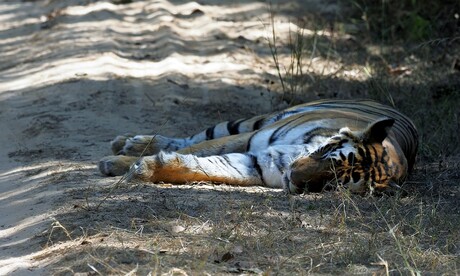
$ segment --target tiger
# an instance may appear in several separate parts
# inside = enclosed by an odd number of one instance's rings
[[[262,186],[282,189],[289,194],[301,194],[305,192],[321,192],[328,188],[343,187],[353,193],[383,192],[399,188],[413,168],[415,162],[418,145],[418,135],[416,127],[410,119],[393,108],[371,100],[320,100],[291,107],[281,111],[245,119],[221,122],[198,133],[184,138],[171,138],[159,135],[119,135],[111,143],[111,148],[114,155],[102,158],[98,165],[100,172],[107,176],[117,176],[124,175],[128,181],[139,181],[155,183],[187,184],[200,182],[244,186]]]

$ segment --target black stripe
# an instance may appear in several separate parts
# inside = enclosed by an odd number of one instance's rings
[[[284,169],[283,171],[284,166],[281,154],[279,152],[275,150],[274,153],[275,151],[276,156],[270,155],[271,159],[272,157],[272,162],[275,164],[277,168],[280,173],[283,173]]]
[[[375,169],[373,166],[370,171],[370,177],[372,181],[372,182],[376,182]]]
[[[305,133],[304,132],[303,139],[304,141],[303,142],[304,144],[308,144],[311,140],[313,136],[314,137],[318,135],[315,135],[317,130],[322,128],[318,127],[316,127]]]
[[[330,144],[327,144],[321,147],[316,150],[311,154],[309,155],[316,159],[324,159],[325,155],[334,147]]]
[[[248,140],[246,148],[246,152],[249,152],[250,151],[251,143],[251,142],[253,138],[257,133],[257,132],[253,134],[252,134]]]
[[[360,173],[355,171],[351,173],[352,177],[354,183],[358,183],[360,179]]]
[[[223,156],[216,156],[216,159],[223,168],[227,168],[227,165],[229,165],[220,158]]]
[[[286,133],[295,128],[288,127],[288,125],[296,125],[298,121],[302,121],[304,118],[304,116],[299,116],[292,120],[287,120],[287,122],[281,126],[276,129],[272,134],[269,139],[269,144],[271,144],[275,141],[281,136],[282,136]]]
[[[249,155],[249,156],[251,159],[255,169],[259,175],[261,180],[264,185],[265,185],[265,182],[263,177],[263,173],[261,168],[257,160],[257,157],[253,155]]]
[[[242,175],[242,174],[237,168],[233,166],[229,158],[227,158],[229,157],[225,155],[221,157],[226,161],[228,166],[232,167],[238,174]]]
[[[206,130],[206,140],[210,140],[214,139],[214,132],[215,126],[214,126],[212,127],[211,127],[207,129]]]
[[[273,132],[270,137],[269,140],[269,145],[273,143],[278,138],[278,134],[283,128],[291,123],[289,120],[288,122],[287,122],[283,125],[279,127],[274,131]]]
[[[381,167],[382,166],[376,166],[378,176],[379,184],[380,182],[381,181],[383,177],[383,173]]]
[[[366,171],[364,175],[364,181],[367,183],[369,181],[370,175],[369,171]]]
[[[367,165],[368,163],[370,167],[372,163],[373,165],[373,162],[371,154],[369,148],[369,146],[366,146],[365,149],[365,156],[363,160],[363,162],[365,161]]]
[[[369,145],[368,147],[369,147],[373,150],[374,156],[374,160],[372,160],[374,165],[377,166],[380,160],[379,161],[379,156],[377,150],[373,145]]]
[[[328,128],[320,127],[316,127],[307,132],[303,134],[303,143],[305,144],[309,144],[312,139],[317,136],[332,136],[332,135],[337,133],[338,131],[338,129],[334,128]]]
[[[273,123],[278,121],[289,117],[298,113],[302,113],[302,110],[300,109],[296,109],[292,110],[284,111],[276,115],[275,117],[271,118],[272,121],[273,119]]]
[[[352,166],[354,165],[355,155],[351,152],[349,152],[348,157],[348,163],[351,167]]]
[[[217,165],[215,161],[210,158],[208,159],[206,160],[214,165]]]
[[[309,138],[305,139],[305,136],[304,139],[303,144],[307,144],[305,145],[309,144],[314,137],[320,136],[322,135],[313,134],[315,135],[311,135],[307,137]]]
[[[386,172],[388,172],[390,170],[389,165],[389,158],[388,154],[385,149],[384,149],[382,153],[382,157],[381,160],[383,161],[381,161],[384,166],[385,173]]]
[[[242,121],[243,120],[238,120],[234,121],[231,121],[227,123],[227,129],[229,134],[232,135],[239,134],[239,127]]]
[[[258,120],[253,124],[253,130],[257,130],[261,128],[262,127],[264,122],[266,118],[262,118]]]
[[[341,135],[342,135],[353,141],[354,141],[354,138],[356,137],[350,136],[352,135],[348,132],[342,132]]]
[[[288,168],[289,164],[286,164],[284,161],[284,157],[283,159],[282,153],[278,153],[278,159],[277,159],[279,162],[282,169],[282,171],[279,167],[280,172],[283,173],[284,173],[285,169]]]
[[[344,161],[346,160],[346,156],[341,152],[343,151],[340,151],[339,154],[341,160]]]
[[[360,156],[361,164],[362,167],[364,171],[368,171],[372,164],[372,163],[366,155],[362,147],[359,147],[358,150],[358,156]],[[358,158],[359,160],[359,157]]]

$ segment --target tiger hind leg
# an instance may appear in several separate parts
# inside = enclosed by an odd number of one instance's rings
[[[223,138],[257,131],[261,126],[266,116],[264,115],[253,117],[253,118],[222,122],[208,128],[194,135],[183,138],[170,138],[159,135],[134,135],[128,134],[117,136],[111,143],[112,152],[116,155],[125,155],[130,156],[151,155],[156,154],[162,151],[170,152],[179,150],[190,147],[191,148],[196,145],[200,148],[199,144],[201,143]],[[231,152],[227,150],[226,152]]]
[[[229,136],[225,136],[223,137],[192,144],[187,140],[189,138],[170,138],[159,135],[144,135],[130,136],[126,135],[122,136],[117,136],[111,143],[113,155],[137,156],[136,157],[153,155],[162,151],[167,152],[177,152],[185,154],[192,154],[198,156],[220,155],[228,153],[241,153],[247,151],[249,139],[254,134],[250,132]]]

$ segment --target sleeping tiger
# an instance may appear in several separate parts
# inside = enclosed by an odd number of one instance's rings
[[[417,131],[410,119],[392,108],[369,100],[322,100],[292,107],[282,111],[250,118],[220,123],[192,136],[184,138],[169,138],[159,135],[118,136],[111,142],[112,152],[117,155],[103,158],[99,163],[99,170],[107,176],[126,175],[129,180],[181,184],[201,181],[243,186],[257,185],[276,188],[283,188],[287,193],[298,194],[305,191],[318,192],[328,187],[342,186],[356,193],[391,190],[404,180],[414,164],[418,144]]]

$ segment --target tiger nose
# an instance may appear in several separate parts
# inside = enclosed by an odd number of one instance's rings
[[[324,186],[326,182],[332,179],[333,175],[330,169],[330,160],[316,160],[309,157],[304,158],[300,158],[294,161],[291,165],[290,179],[292,184],[303,191],[306,187],[309,192],[320,192]]]

